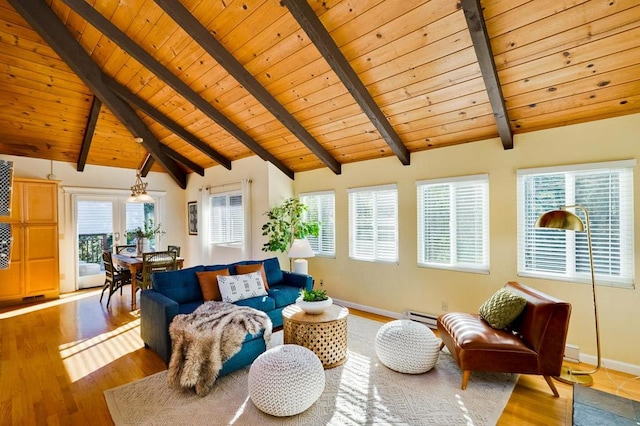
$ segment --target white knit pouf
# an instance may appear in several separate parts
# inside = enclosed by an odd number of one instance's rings
[[[291,416],[302,412],[309,408],[321,395],[325,386],[325,373],[321,361],[313,351],[302,346],[286,344],[272,348],[260,355],[253,363],[250,368],[248,380],[249,394],[252,401],[261,411],[274,416]]]
[[[423,373],[432,369],[438,359],[441,342],[427,326],[411,320],[396,320],[385,324],[379,329],[375,339],[375,350],[378,357],[383,364],[391,369],[402,373],[417,374]]]

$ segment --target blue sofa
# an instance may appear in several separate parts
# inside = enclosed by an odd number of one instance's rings
[[[169,334],[169,326],[174,317],[179,314],[189,314],[204,302],[196,271],[214,271],[228,268],[230,275],[236,274],[235,265],[242,265],[263,263],[269,289],[268,295],[237,301],[237,305],[247,306],[266,312],[275,328],[282,326],[282,309],[295,302],[302,289],[312,290],[313,281],[311,276],[281,270],[278,259],[274,257],[269,259],[245,261],[229,264],[198,266],[173,271],[154,273],[152,277],[152,288],[142,291],[140,297],[140,327],[141,337],[147,347],[153,349],[168,365],[171,354],[171,340]],[[247,335],[239,352],[224,363],[219,376],[225,375],[251,364],[266,348],[262,333],[255,336]]]

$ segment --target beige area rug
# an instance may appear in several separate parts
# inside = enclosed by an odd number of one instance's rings
[[[249,398],[247,384],[249,367],[219,379],[210,394],[202,398],[193,392],[170,389],[167,385],[166,370],[129,384],[105,391],[105,396],[110,413],[116,425],[286,425],[455,425],[494,425],[505,407],[517,380],[517,375],[494,373],[473,373],[465,391],[460,390],[461,372],[449,353],[442,351],[434,370],[418,375],[401,374],[389,369],[379,362],[374,349],[375,336],[382,323],[354,316],[348,316],[348,359],[343,365],[326,371],[326,386],[321,398],[305,412],[291,417],[273,417],[258,410]],[[282,343],[282,331],[273,334],[269,347]]]

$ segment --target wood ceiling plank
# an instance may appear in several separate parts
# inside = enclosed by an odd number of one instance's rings
[[[423,108],[400,112],[396,115],[389,115],[390,122],[395,125],[401,123],[409,123],[433,115],[437,115],[455,111],[462,113],[468,108],[480,105],[488,104],[488,97],[485,91],[469,94],[465,94],[459,97],[435,104],[426,106]]]
[[[17,68],[27,69],[33,72],[48,76],[52,79],[57,79],[77,85],[82,84],[82,81],[70,70],[68,66],[61,61],[35,54],[22,50],[18,52],[13,47],[7,47],[9,48],[0,50],[0,62],[6,66],[13,66]]]
[[[483,104],[471,106],[460,110],[445,111],[438,114],[429,115],[419,119],[408,122],[395,124],[397,131],[405,137],[412,139],[408,134],[424,129],[446,125],[460,121],[472,119],[492,114],[491,105],[488,102]]]
[[[633,13],[629,13],[629,9],[638,8],[637,0],[618,0],[614,2],[603,1],[583,3],[573,8],[548,16],[541,20],[497,36],[491,38],[492,47],[495,55],[499,55],[509,50],[555,36],[559,36],[569,33],[574,29],[582,29],[588,33],[584,35],[592,36],[604,30],[602,24],[595,32],[591,25],[595,22],[603,20],[607,17],[618,15],[615,19],[607,20],[616,22],[618,26],[634,22]]]
[[[640,64],[624,68],[621,68],[579,79],[552,85],[556,90],[550,91],[546,88],[535,90],[506,98],[507,106],[510,110],[516,108],[531,105],[543,101],[547,101],[581,93],[593,91],[606,86],[631,82],[638,81],[640,74]]]
[[[512,96],[542,89],[552,91],[556,90],[555,85],[563,82],[577,80],[619,69],[625,68],[636,64],[639,61],[633,61],[633,57],[640,58],[640,47],[636,47],[609,55],[594,58],[588,57],[582,57],[587,61],[576,61],[570,65],[565,67],[547,72],[543,74],[532,76],[521,75],[521,76],[512,75],[510,79],[513,83],[503,84],[503,89],[506,97],[508,98]]]
[[[532,117],[514,120],[514,126],[518,132],[529,132],[535,130],[539,130],[560,125],[566,125],[575,124],[587,121],[591,121],[595,118],[601,119],[607,117],[613,117],[636,113],[640,110],[640,95],[626,96],[624,101],[614,100],[588,105],[582,106],[575,108]]]
[[[526,3],[527,3],[533,0],[483,0],[482,3],[483,9],[483,13],[486,20],[492,19],[496,16],[504,13],[521,6]]]
[[[465,117],[464,119],[450,122],[431,127],[418,129],[402,134],[406,139],[414,141],[422,139],[426,144],[431,143],[431,139],[450,134],[461,133],[466,132],[476,127],[487,128],[491,127],[495,122],[491,111],[484,111],[490,113],[473,117]]]
[[[497,134],[495,130],[495,125],[484,127],[473,127],[465,131],[457,133],[452,133],[439,136],[430,137],[428,141],[423,140],[409,141],[406,143],[415,152],[430,149],[450,146],[489,139],[496,138]]]
[[[574,110],[591,105],[605,102],[614,101],[625,102],[629,96],[640,95],[640,82],[637,78],[633,81],[612,85],[608,85],[603,88],[596,87],[587,92],[574,94],[560,98],[549,100],[543,100],[531,105],[510,109],[510,115],[515,122],[522,120],[541,115],[548,115],[565,111]]]
[[[334,71],[339,75],[342,81],[381,135],[404,166],[410,164],[410,154],[382,112],[379,108],[354,70],[346,60],[333,40],[311,8],[306,3],[298,3],[287,0],[283,0],[283,3],[295,17],[331,66]]]

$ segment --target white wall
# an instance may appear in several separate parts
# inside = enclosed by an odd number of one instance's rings
[[[505,151],[498,138],[411,154],[411,166],[404,166],[395,157],[343,165],[341,175],[336,175],[326,168],[297,174],[294,184],[296,193],[335,189],[336,201],[336,258],[308,258],[310,274],[318,281],[322,279],[329,294],[338,299],[399,314],[408,309],[434,314],[443,313],[442,302],[447,302],[450,311],[477,312],[482,302],[507,281],[518,280],[571,303],[573,309],[568,341],[579,346],[582,354],[595,355],[594,318],[590,287],[583,284],[517,277],[517,233],[516,170],[522,168],[640,158],[640,114],[518,135],[513,149]],[[416,180],[477,174],[489,173],[490,195],[490,274],[486,275],[417,267],[417,221]],[[382,184],[397,183],[399,195],[399,264],[386,264],[357,261],[348,259],[348,215],[347,188]],[[640,367],[640,290],[597,287],[603,357]],[[640,231],[640,171],[635,169],[635,229]],[[636,231],[634,236],[636,255],[635,270],[640,271],[640,232]]]

